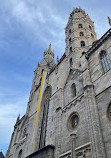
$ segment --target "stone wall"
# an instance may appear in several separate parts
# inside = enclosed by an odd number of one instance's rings
[[[50,145],[49,145],[44,148],[40,150],[39,150],[36,152],[26,157],[27,158],[54,158],[54,146]]]

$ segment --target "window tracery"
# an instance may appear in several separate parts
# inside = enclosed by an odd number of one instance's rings
[[[79,117],[77,113],[75,112],[71,114],[68,119],[68,125],[67,123],[68,126],[69,131],[70,130],[74,130],[78,125],[79,121]]]
[[[111,62],[108,55],[107,55],[106,51],[103,50],[100,55],[100,57],[102,65],[104,72],[105,73],[109,70],[111,69]]]

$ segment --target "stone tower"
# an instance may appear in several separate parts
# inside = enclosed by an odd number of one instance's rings
[[[84,51],[86,52],[92,45],[94,41],[98,40],[97,39],[94,27],[94,23],[90,18],[87,13],[87,16],[85,12],[80,8],[75,8],[71,14],[70,14],[68,22],[65,29],[66,38],[65,43],[66,41],[66,49],[67,55],[68,55],[73,52],[74,52],[74,56],[75,60],[74,63],[78,65],[78,63],[82,54],[80,54]]]

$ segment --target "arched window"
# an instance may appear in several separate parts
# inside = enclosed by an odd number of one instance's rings
[[[67,122],[67,126],[69,130],[73,130],[78,126],[79,122],[79,116],[77,112],[73,112],[69,117]]]
[[[84,36],[84,33],[82,32],[80,32],[80,36]]]
[[[72,51],[72,47],[71,46],[69,50],[71,54]]]
[[[72,67],[73,63],[72,58],[70,58],[70,67]]]
[[[71,37],[69,40],[69,44],[71,44]]]
[[[91,37],[94,38],[94,36],[91,32]]]
[[[72,129],[76,128],[77,124],[78,126],[78,122],[79,120],[78,115],[73,115],[72,118],[71,122],[72,120]]]
[[[81,47],[85,47],[85,42],[83,41],[81,41]]]
[[[22,149],[21,149],[18,155],[18,158],[22,158]]]
[[[45,69],[42,69],[41,74],[42,75],[44,70]]]
[[[69,34],[71,34],[71,28],[69,31]]]
[[[108,115],[109,120],[111,121],[111,102],[108,107],[107,113]]]
[[[80,24],[79,23],[78,28],[83,28],[83,26],[84,25]]]
[[[76,95],[76,86],[74,82],[71,87],[72,98],[73,97],[77,96]]]
[[[106,52],[107,51],[102,50],[104,51],[101,51],[100,56],[101,61],[104,72],[106,72],[111,69],[111,63],[109,57]]]
[[[43,148],[44,146],[45,148],[46,142],[46,132],[47,128],[48,114],[49,106],[51,95],[51,91],[52,91],[50,86],[48,86],[45,90],[43,94],[41,105],[41,109],[40,113],[41,117],[41,123],[42,121],[41,125],[40,134],[39,145],[39,149]]]
[[[89,29],[92,30],[92,28],[89,24]]]

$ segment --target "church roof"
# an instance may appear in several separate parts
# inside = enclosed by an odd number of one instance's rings
[[[92,47],[86,52],[86,58],[90,58],[88,57],[99,48],[111,35],[111,27],[100,39],[94,42],[93,43]]]
[[[5,158],[2,152],[0,152],[0,158]]]

